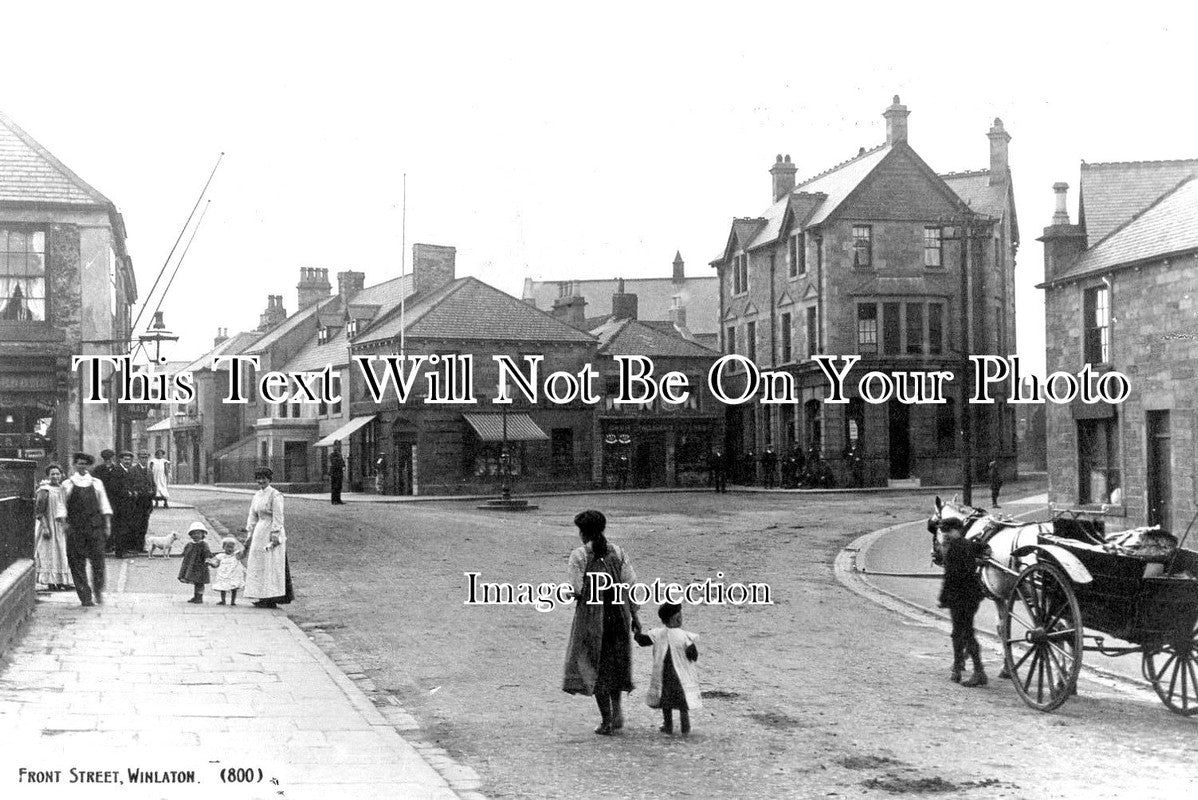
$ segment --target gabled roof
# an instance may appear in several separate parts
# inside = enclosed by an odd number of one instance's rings
[[[796,191],[825,194],[826,198],[810,215],[807,224],[812,225],[820,224],[832,215],[835,211],[878,165],[888,155],[895,149],[892,145],[884,144],[866,151],[819,174],[798,185]]]
[[[544,312],[539,310],[472,277],[465,277],[453,281],[437,290],[416,298],[407,305],[402,324],[397,309],[375,322],[354,341],[355,345],[398,338],[402,328],[408,337],[430,339],[559,342],[594,342],[593,337]]]
[[[4,114],[0,112],[0,202],[39,203],[98,206],[113,210],[113,203],[79,177]]]
[[[247,348],[262,335],[258,332],[240,332],[229,338],[186,366],[183,372],[197,372],[203,370],[211,370],[213,359],[222,355],[240,355],[248,352]]]
[[[719,291],[717,276],[711,275],[700,277],[686,277],[682,282],[674,282],[671,277],[655,278],[624,278],[625,292],[638,295],[638,318],[644,319],[668,319],[674,297],[678,297],[678,304],[686,309],[688,328],[695,334],[718,333]],[[575,292],[587,300],[588,323],[605,320],[610,316],[612,295],[617,291],[617,278],[597,280],[561,281],[526,281],[523,299],[535,301],[536,307],[550,311],[554,300],[560,296],[564,284],[573,283]]]
[[[318,335],[312,336],[284,367],[288,372],[317,372],[329,364],[335,368],[347,365],[349,361],[349,341],[344,327],[340,327],[324,344],[320,343]],[[413,288],[412,273],[360,290],[349,299],[350,309],[365,306],[378,308],[376,319],[386,315],[399,306],[402,299],[411,295]]]
[[[992,185],[990,169],[943,174],[939,175],[970,209],[984,216],[1000,219],[1004,217],[1009,208],[1011,219],[1012,241],[1017,246],[1019,242],[1018,225],[1015,210],[1012,182],[1008,179]]]
[[[674,332],[668,332],[640,321],[627,318],[621,319],[612,318],[590,331],[599,341],[599,353],[606,355],[643,355],[652,358],[679,357],[714,358],[719,354],[696,342],[690,341]]]
[[[1154,203],[1089,249],[1067,270],[1052,280],[1053,284],[1062,278],[1074,278],[1108,271],[1115,267],[1184,252],[1198,251],[1198,177],[1189,177],[1163,195]]]
[[[333,296],[314,303],[290,316],[262,336],[247,352],[253,354],[263,353],[283,336],[297,327],[300,323],[313,317],[324,307],[339,301],[339,297]]]
[[[1185,178],[1198,174],[1198,159],[1182,160],[1094,163],[1081,165],[1079,212],[1079,222],[1086,230],[1088,247],[1093,247],[1117,228],[1142,211]]]

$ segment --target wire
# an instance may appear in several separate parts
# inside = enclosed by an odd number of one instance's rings
[[[222,150],[205,184],[176,240],[162,266],[150,290],[146,295],[146,299],[132,325],[131,330],[136,329],[154,292],[189,224],[205,195],[219,166],[224,155]]]
[[[165,288],[154,311],[155,314],[159,311],[164,300],[191,246],[194,241],[212,200],[208,200],[195,226],[187,243]]]

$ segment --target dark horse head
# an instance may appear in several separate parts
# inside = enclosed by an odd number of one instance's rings
[[[955,500],[946,502],[936,495],[935,500],[935,513],[927,520],[927,528],[932,537],[932,559],[934,564],[939,565],[943,564],[941,533],[945,528],[965,530],[972,521],[986,515],[984,510],[961,504]],[[958,524],[951,524],[950,520]]]

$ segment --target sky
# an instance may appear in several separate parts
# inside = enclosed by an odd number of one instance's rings
[[[690,275],[709,275],[735,216],[757,216],[771,201],[769,169],[776,154],[790,154],[802,180],[885,140],[883,112],[895,93],[909,107],[910,144],[938,173],[987,167],[989,124],[999,116],[1012,136],[1010,155],[1022,241],[1017,260],[1018,352],[1036,373],[1044,364],[1041,233],[1053,213],[1052,183],[1068,181],[1074,222],[1079,162],[1198,157],[1192,79],[1197,12],[1190,5],[1124,4],[851,4],[555,3],[130,3],[21,5],[5,9],[6,31],[43,30],[40,36],[5,36],[0,109],[122,210],[143,302],[221,152],[225,154],[209,190],[207,214],[165,298],[161,293],[180,252],[151,298],[140,329],[160,302],[168,327],[181,336],[170,360],[202,355],[218,329],[252,330],[272,293],[293,313],[301,267],[327,268],[364,271],[368,285],[400,275],[416,241],[456,246],[458,270],[519,296],[524,278],[551,279],[666,276],[678,250]]]

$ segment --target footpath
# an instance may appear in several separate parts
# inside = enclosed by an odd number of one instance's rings
[[[179,558],[137,558],[107,559],[108,586],[103,605],[83,609],[74,592],[39,593],[36,611],[25,633],[0,664],[0,796],[7,798],[229,798],[233,800],[265,798],[482,800],[473,771],[454,765],[442,751],[409,744],[396,728],[415,728],[414,720],[397,707],[382,713],[345,673],[280,610],[256,609],[240,598],[237,607],[215,605],[220,596],[209,590],[202,605],[188,604],[189,588],[176,580]],[[196,512],[174,507],[152,514],[150,536],[186,531]],[[209,549],[219,551],[219,539],[210,531]],[[171,551],[178,555],[187,540],[182,535]]]

